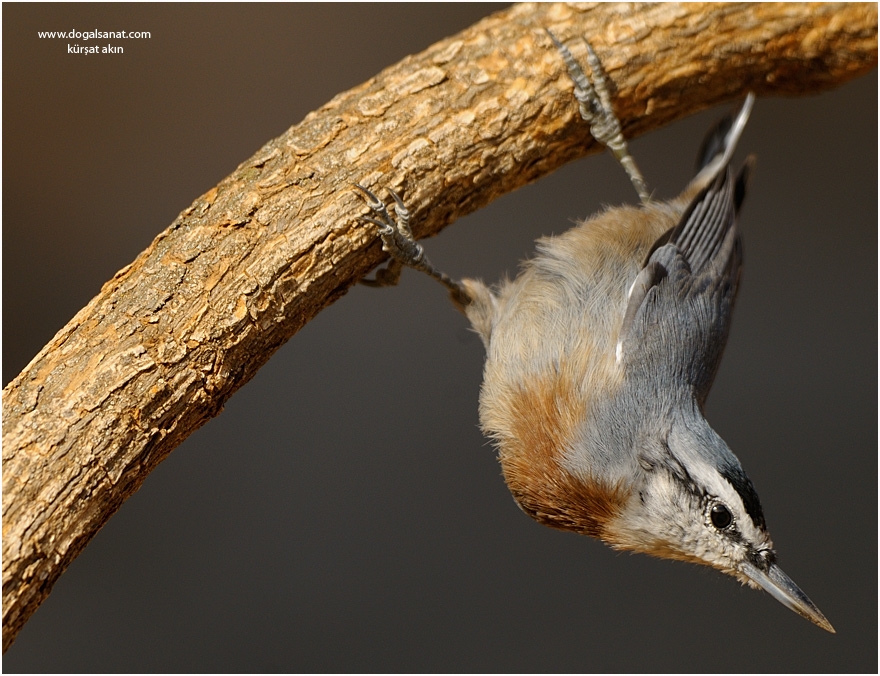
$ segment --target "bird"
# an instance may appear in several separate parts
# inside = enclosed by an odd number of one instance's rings
[[[582,118],[589,124],[592,136],[612,152],[636,189],[641,204],[607,207],[559,236],[537,240],[537,249],[516,278],[491,287],[476,279],[454,280],[431,264],[410,230],[411,215],[399,193],[389,189],[396,217],[371,189],[354,184],[372,212],[362,220],[378,227],[383,249],[391,255],[390,264],[365,283],[375,286],[396,285],[405,266],[421,271],[441,282],[482,340],[487,352],[479,406],[481,430],[494,442],[506,483],[520,509],[541,524],[597,538],[615,549],[706,565],[764,592],[824,630],[835,631],[820,610],[779,567],[758,494],[737,457],[704,418],[704,406],[726,344],[742,266],[742,245],[737,220],[755,158],[749,157],[734,175],[731,159],[756,100],[750,92],[738,109],[710,129],[699,154],[697,174],[677,197],[667,201],[654,200],[628,148],[612,105],[609,79],[589,41],[584,40],[590,78],[563,42],[546,30],[567,69]]]

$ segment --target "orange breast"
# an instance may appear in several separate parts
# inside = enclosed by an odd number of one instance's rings
[[[605,485],[592,479],[574,476],[562,463],[562,450],[568,447],[584,414],[585,403],[574,383],[569,382],[564,373],[558,373],[545,379],[532,381],[529,385],[511,393],[508,400],[509,419],[503,435],[496,435],[500,460],[508,487],[521,508],[536,520],[551,527],[574,531],[602,539],[607,523],[619,513],[629,496],[625,487]]]

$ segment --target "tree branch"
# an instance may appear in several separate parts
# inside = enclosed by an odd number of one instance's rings
[[[877,5],[600,5],[595,6],[521,5],[499,13],[391,67],[364,84],[337,97],[264,147],[182,213],[134,262],[116,274],[3,391],[3,572],[4,652],[63,571],[110,516],[174,447],[219,411],[232,393],[251,378],[281,344],[379,262],[383,255],[374,228],[357,220],[368,208],[351,189],[352,182],[393,188],[405,194],[418,236],[434,234],[450,222],[596,148],[578,114],[564,66],[543,30],[547,26],[582,56],[581,36],[588,36],[619,91],[615,104],[629,138],[752,89],[759,95],[812,93],[833,87],[877,67]]]

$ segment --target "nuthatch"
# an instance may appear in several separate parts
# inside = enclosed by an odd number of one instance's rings
[[[783,604],[829,632],[835,631],[820,611],[778,566],[759,498],[736,456],[703,417],[703,407],[726,344],[742,261],[737,222],[751,160],[734,179],[729,168],[731,158],[755,99],[750,93],[737,113],[721,121],[703,143],[698,174],[678,197],[666,202],[652,200],[632,159],[611,106],[606,76],[592,48],[586,44],[591,81],[567,49],[550,33],[567,66],[582,116],[590,124],[593,137],[614,152],[639,194],[642,204],[607,209],[558,237],[538,240],[536,257],[525,263],[520,276],[493,289],[474,279],[455,281],[432,266],[409,229],[410,215],[400,197],[392,191],[397,219],[392,219],[383,202],[360,185],[375,216],[364,219],[376,225],[392,261],[371,284],[395,284],[403,265],[424,271],[444,283],[483,341],[487,354],[480,404],[481,429],[495,442],[507,484],[520,508],[540,523],[597,537],[612,547],[711,566],[755,588],[763,588]]]

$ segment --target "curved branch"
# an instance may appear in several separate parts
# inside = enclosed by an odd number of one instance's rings
[[[565,68],[543,29],[549,27],[576,50],[583,47],[575,36],[588,35],[619,91],[615,105],[630,138],[751,89],[759,95],[812,93],[838,85],[877,66],[877,5],[599,5],[592,7],[519,4],[390,67],[361,86],[341,94],[263,148],[181,214],[134,262],[116,274],[3,391],[3,573],[4,651],[62,573],[100,527],[169,452],[220,409],[235,390],[249,380],[281,344],[379,262],[383,255],[373,227],[358,220],[368,210],[350,184],[391,187],[405,194],[418,236],[432,235],[457,218],[595,148],[578,116]]]

